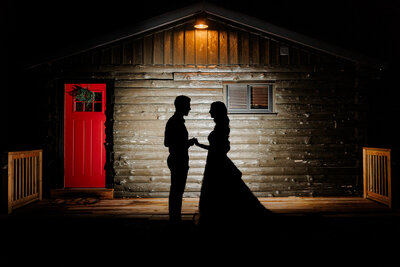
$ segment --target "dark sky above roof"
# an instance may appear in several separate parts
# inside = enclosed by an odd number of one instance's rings
[[[8,42],[12,49],[8,56],[16,66],[35,63],[50,51],[70,46],[77,42],[83,42],[91,38],[117,30],[128,25],[132,25],[145,19],[198,2],[191,0],[184,0],[166,1],[158,3],[153,1],[127,1],[115,0],[111,1],[77,0],[45,0],[41,1],[17,0],[9,0],[7,9]],[[369,56],[380,58],[392,58],[399,55],[398,47],[400,46],[398,31],[400,12],[400,2],[395,0],[324,0],[304,0],[300,1],[286,0],[273,1],[269,0],[209,0],[208,2],[252,16],[259,18],[268,22],[350,50],[354,50]]]

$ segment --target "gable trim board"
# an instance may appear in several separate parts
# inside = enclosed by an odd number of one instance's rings
[[[192,5],[163,14],[141,22],[118,31],[102,36],[95,40],[83,43],[81,47],[76,49],[65,48],[63,54],[56,55],[44,62],[29,67],[34,68],[48,62],[56,61],[68,57],[82,53],[90,50],[104,46],[151,31],[176,23],[180,22],[203,13],[214,16],[221,19],[253,29],[260,32],[310,48],[341,58],[360,64],[368,65],[381,70],[385,64],[373,58],[362,55],[304,35],[269,23],[257,18],[253,17],[231,10],[226,9],[207,2],[202,2],[197,4]]]

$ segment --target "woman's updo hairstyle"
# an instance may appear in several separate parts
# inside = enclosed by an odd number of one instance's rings
[[[218,125],[223,127],[227,127],[229,130],[229,118],[228,118],[226,105],[222,102],[220,101],[216,101],[211,104],[211,110],[213,110],[214,118],[214,120],[216,124],[216,126]]]

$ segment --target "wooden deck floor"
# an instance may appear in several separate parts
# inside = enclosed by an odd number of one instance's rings
[[[93,198],[72,198],[70,199],[46,199],[13,211],[17,214],[37,214],[81,216],[100,216],[104,217],[111,216],[118,216],[128,218],[145,218],[153,220],[168,220],[168,198],[141,198],[105,200]],[[312,215],[331,216],[400,216],[400,213],[381,204],[367,199],[356,197],[297,197],[275,198],[259,198],[262,204],[269,210],[276,214],[280,214],[290,216]],[[193,220],[198,213],[198,198],[185,198],[183,201],[182,213],[185,220]],[[229,199],[226,204],[229,205]]]
[[[152,256],[172,248],[176,254],[169,254],[166,258],[180,257],[190,255],[188,262],[196,261],[205,256],[221,252],[220,247],[229,247],[222,256],[222,263],[231,258],[234,263],[239,255],[247,261],[251,259],[268,263],[273,261],[282,263],[283,266],[290,261],[294,264],[304,263],[308,266],[326,266],[317,260],[323,254],[325,264],[337,259],[339,266],[345,266],[342,262],[355,262],[354,266],[360,266],[360,249],[364,250],[362,258],[368,264],[370,260],[365,251],[374,250],[374,254],[381,262],[376,266],[386,266],[381,263],[389,260],[389,248],[397,249],[393,244],[397,245],[400,238],[400,212],[372,201],[361,198],[318,197],[312,198],[259,198],[264,206],[277,215],[268,220],[259,228],[251,229],[229,228],[230,221],[235,219],[235,214],[228,214],[226,223],[228,231],[221,234],[219,229],[213,233],[204,232],[196,224],[196,216],[198,212],[198,198],[186,198],[183,202],[183,220],[178,232],[172,231],[168,222],[168,198],[154,198],[101,200],[93,198],[47,199],[17,209],[10,215],[0,215],[0,223],[3,229],[2,240],[9,245],[10,251],[21,253],[16,249],[32,241],[35,246],[27,247],[33,257],[49,253],[57,255],[64,259],[67,251],[75,254],[78,248],[92,261],[92,255],[108,255],[112,263],[120,257],[132,265],[132,260],[141,256],[141,252]],[[177,247],[186,253],[175,251]],[[395,257],[397,252],[390,252]]]

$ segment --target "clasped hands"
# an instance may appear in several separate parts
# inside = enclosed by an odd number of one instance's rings
[[[197,138],[191,138],[189,141],[189,145],[192,146],[194,145],[199,146],[199,142],[198,142]]]
[[[209,145],[205,145],[198,142],[197,138],[193,138],[189,140],[189,146],[193,146],[194,144],[199,147],[205,149],[209,150],[207,149],[209,149]]]

